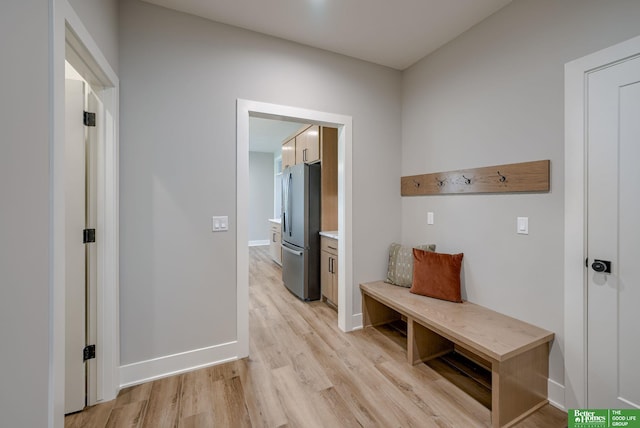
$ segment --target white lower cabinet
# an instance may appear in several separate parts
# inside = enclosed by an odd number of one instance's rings
[[[280,223],[270,222],[270,247],[269,249],[271,257],[277,264],[282,265],[281,235],[281,227]]]

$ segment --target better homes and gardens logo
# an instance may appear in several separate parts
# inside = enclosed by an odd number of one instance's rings
[[[576,409],[569,412],[569,418],[570,426],[576,428],[607,428],[608,422],[608,410],[586,410]],[[572,421],[574,425],[570,425]]]
[[[568,413],[568,428],[611,428],[615,427],[640,428],[640,410],[588,409],[570,409]]]

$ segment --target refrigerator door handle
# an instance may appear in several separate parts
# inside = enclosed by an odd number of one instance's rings
[[[288,252],[297,256],[302,256],[303,254],[303,252],[290,249],[290,248],[282,244],[281,245],[282,250]]]
[[[292,173],[289,173],[287,199],[288,206],[287,207],[287,211],[289,214],[289,236],[292,236],[291,223],[291,219],[292,201],[291,203],[292,195],[291,191],[292,181]]]
[[[287,215],[289,208],[288,200],[289,198],[289,182],[288,180],[283,182],[282,186],[283,190],[283,197],[282,216],[282,220],[283,232],[286,233],[287,231]]]

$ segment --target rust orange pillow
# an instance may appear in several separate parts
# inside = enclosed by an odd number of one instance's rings
[[[426,251],[414,248],[413,251],[414,260],[413,283],[410,292],[412,293],[454,302],[462,302],[461,293],[460,273],[462,264],[463,253],[457,254],[445,254]]]

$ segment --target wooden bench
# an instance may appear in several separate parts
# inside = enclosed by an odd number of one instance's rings
[[[412,294],[407,289],[379,281],[360,285],[362,296],[364,327],[381,325],[406,318],[407,326],[407,359],[412,365],[442,356],[455,350],[491,370],[491,415],[493,427],[508,427],[521,420],[547,403],[548,356],[550,343],[554,337],[554,333],[469,302],[455,303]]]

